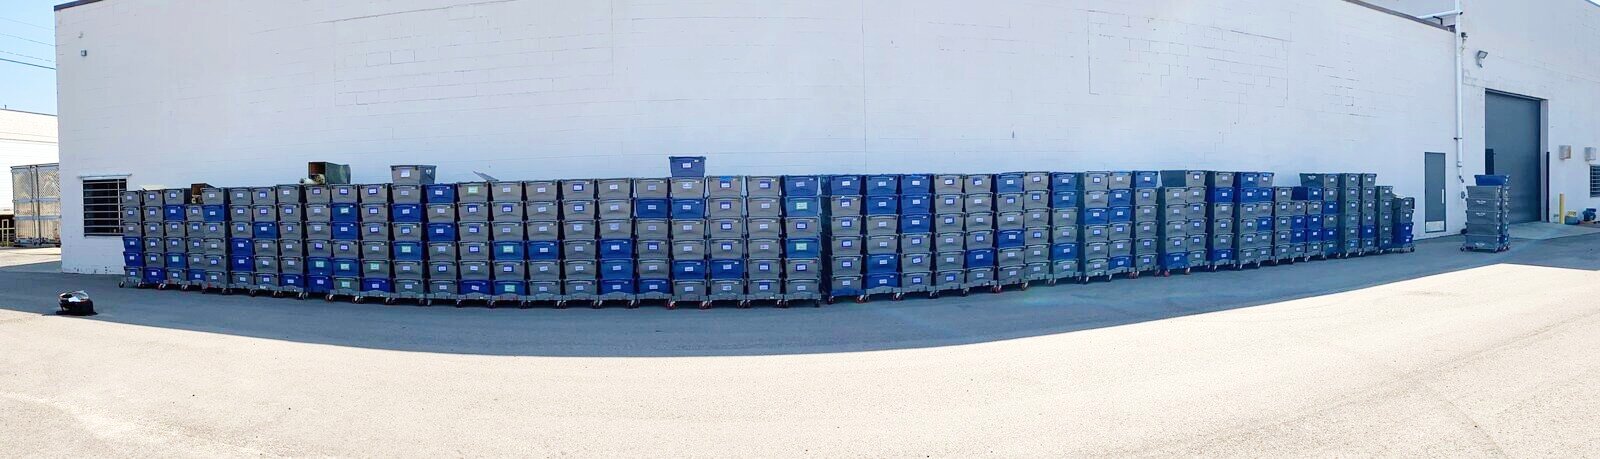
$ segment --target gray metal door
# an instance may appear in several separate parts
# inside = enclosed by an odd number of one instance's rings
[[[1490,174],[1509,175],[1511,188],[1511,199],[1510,222],[1540,221],[1543,214],[1541,163],[1541,101],[1497,92],[1487,92],[1486,97],[1485,115],[1486,171]]]
[[[1446,169],[1446,153],[1425,153],[1425,190],[1422,202],[1425,217],[1424,232],[1440,232],[1446,230],[1446,191],[1445,187]]]

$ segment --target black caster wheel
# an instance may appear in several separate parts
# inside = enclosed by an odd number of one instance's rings
[[[119,281],[118,286],[120,288],[126,288],[126,283],[122,281]]]
[[[941,293],[934,291],[936,292],[929,292],[928,297],[930,299],[935,299],[939,298],[940,294]]]
[[[739,302],[737,307],[741,309],[747,309],[751,308],[751,302],[747,300],[744,300]]]
[[[1140,275],[1139,273],[1135,272],[1129,274],[1128,278],[1131,279],[1138,279]]]
[[[1050,286],[1054,286],[1057,284],[1057,280],[1055,279],[1051,279],[1047,281],[1047,284]]]
[[[868,298],[869,299],[867,295],[862,295],[857,297],[856,297],[854,301],[859,304],[863,304],[868,302]]]
[[[327,294],[329,295],[325,295],[323,299],[328,302],[332,302],[334,298],[332,294]]]
[[[775,303],[778,308],[786,309],[790,306],[787,300],[779,300]],[[828,304],[832,304],[833,302],[831,297],[827,299]]]
[[[711,309],[712,305],[712,301],[702,301],[698,303],[697,308],[700,310],[706,310]]]
[[[387,305],[394,305],[395,303],[395,299],[393,298],[385,298],[384,300],[384,304]]]
[[[591,309],[603,309],[604,307],[604,302],[602,301],[595,301],[591,303]]]
[[[626,307],[628,308],[626,309],[636,309],[640,306],[638,300],[631,300],[633,301],[628,302]]]
[[[837,299],[833,297],[829,297],[824,300],[826,304],[830,305],[835,304],[836,300]]]
[[[1028,290],[1031,284],[1032,283],[1025,282],[1020,285],[1020,290],[1024,291]]]
[[[424,307],[431,306],[432,303],[430,299],[421,299],[423,300],[419,300],[419,304]]]
[[[354,303],[358,304],[362,304],[366,301],[366,297],[362,296],[358,296],[353,299]]]
[[[966,288],[964,288],[959,291],[959,295],[963,297],[967,297],[970,293],[970,289]]]
[[[894,301],[901,301],[905,298],[903,293],[896,293],[892,295],[891,300]]]
[[[671,310],[677,309],[676,308],[676,302],[674,301],[670,301],[669,299],[665,305],[666,309]]]
[[[1186,268],[1183,272],[1183,274],[1187,275],[1192,273],[1192,268]]]
[[[300,300],[304,300],[308,298],[308,295],[305,293],[301,293],[297,295],[296,294],[296,299]]]

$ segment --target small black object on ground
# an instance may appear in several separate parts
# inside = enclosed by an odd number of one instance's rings
[[[70,316],[91,316],[96,315],[93,301],[85,291],[70,292],[59,294],[59,307],[58,314]]]

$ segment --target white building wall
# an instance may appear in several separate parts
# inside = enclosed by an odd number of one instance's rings
[[[10,167],[15,166],[58,162],[57,127],[56,117],[49,115],[0,109],[0,214],[12,214],[14,205],[14,195]]]
[[[78,175],[129,174],[130,185],[179,186],[201,181],[226,186],[279,184],[302,176],[304,161],[351,162],[357,181],[386,181],[389,163],[438,163],[442,180],[468,180],[475,169],[506,179],[665,175],[665,155],[705,153],[712,174],[752,174],[1196,168],[1275,171],[1290,184],[1293,172],[1369,170],[1407,196],[1421,192],[1422,151],[1450,151],[1453,117],[1450,33],[1347,2],[1323,0],[1064,0],[1059,2],[922,0],[703,1],[687,2],[508,0],[501,1],[429,0],[306,3],[235,0],[109,0],[62,10],[58,22],[65,214],[78,213]],[[69,217],[64,224],[65,271],[106,272],[120,264],[117,240],[81,237],[81,223]]]

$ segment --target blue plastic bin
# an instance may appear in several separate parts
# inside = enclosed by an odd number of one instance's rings
[[[275,239],[279,238],[279,229],[276,223],[270,222],[257,222],[252,224],[252,234],[254,238],[261,239]]]
[[[457,199],[456,188],[455,184],[430,184],[424,186],[425,202],[430,204],[441,203],[455,203]]]
[[[826,194],[838,196],[853,196],[862,194],[865,187],[862,177],[857,175],[831,175],[826,178],[827,188]]]
[[[1064,208],[1074,208],[1078,206],[1079,198],[1079,191],[1057,191],[1052,193],[1052,200],[1051,207],[1059,209]]]
[[[930,194],[932,191],[932,177],[928,174],[900,174],[899,192],[902,194]]]
[[[710,278],[716,280],[734,280],[743,279],[745,272],[743,260],[735,259],[719,259],[710,261]]]
[[[706,158],[703,156],[669,156],[670,172],[670,176],[676,178],[693,178],[705,176],[705,162]]]
[[[246,255],[232,255],[230,258],[230,271],[239,272],[253,272],[254,268],[254,257]]]
[[[699,260],[678,260],[672,262],[672,280],[705,280],[708,276],[708,270],[705,261]]]
[[[1018,172],[1012,172],[1010,173],[1004,173],[996,174],[994,180],[994,193],[1020,193],[1025,192],[1026,188],[1024,173]]]
[[[899,199],[895,196],[868,196],[866,199],[866,206],[865,211],[866,215],[894,215],[898,213],[898,209]]]
[[[634,213],[636,218],[655,219],[662,219],[671,217],[672,205],[670,199],[658,198],[648,198],[646,199],[636,199],[634,203]]]
[[[875,255],[867,255],[865,261],[865,272],[868,274],[876,274],[897,273],[899,270],[899,256],[894,254],[879,254]]]
[[[1080,216],[1083,225],[1107,225],[1111,222],[1109,209],[1105,208],[1084,208]]]
[[[1138,189],[1158,188],[1159,184],[1159,171],[1133,171],[1133,188]]]
[[[226,206],[218,205],[202,205],[203,220],[206,222],[226,222],[228,219],[228,213]]]
[[[1133,191],[1129,189],[1113,189],[1108,191],[1108,207],[1131,207],[1133,204]]]
[[[1510,176],[1506,175],[1475,175],[1475,182],[1476,186],[1505,186],[1509,185]]]
[[[1131,223],[1133,219],[1133,209],[1130,207],[1113,207],[1109,208],[1109,222],[1114,223]]]
[[[973,249],[965,251],[965,265],[967,269],[994,267],[996,262],[995,257],[995,249]]]
[[[814,176],[782,176],[783,188],[783,195],[793,197],[814,197],[820,195],[820,187],[818,177]]]
[[[458,282],[457,294],[468,294],[493,295],[492,285],[490,281],[478,280],[464,280]]]
[[[1021,230],[1004,230],[995,232],[996,246],[1000,248],[1010,248],[1021,247],[1026,245],[1025,231]]]
[[[452,242],[457,240],[457,229],[455,223],[431,223],[426,225],[427,231],[426,240],[432,242]],[[336,225],[335,233],[338,233]]]
[[[900,216],[900,223],[899,232],[903,234],[928,233],[932,233],[932,216],[927,214],[909,214]]]
[[[632,239],[605,239],[600,241],[599,252],[600,259],[621,259],[632,258],[634,251],[634,244]]]
[[[932,214],[932,195],[924,194],[906,194],[900,196],[900,211],[905,214]]]
[[[669,216],[674,219],[701,219],[705,218],[705,214],[706,199],[671,199],[672,207]]]
[[[360,275],[361,267],[359,260],[355,259],[332,259],[332,265],[333,275],[337,277],[357,277]]]
[[[1052,192],[1072,191],[1082,191],[1082,177],[1080,173],[1058,172],[1051,174],[1051,186],[1050,188]]]

